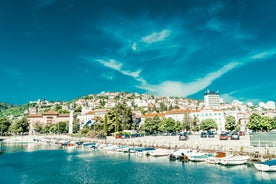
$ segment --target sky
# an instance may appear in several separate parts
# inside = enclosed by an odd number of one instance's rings
[[[0,82],[1,86],[0,95],[0,102],[16,104],[22,104],[39,99],[68,101],[91,94],[97,94],[103,91],[108,92],[136,92],[142,94],[146,93],[161,96],[175,96],[203,100],[205,90],[219,91],[221,97],[227,102],[231,103],[234,99],[244,102],[276,101],[276,79],[275,75],[276,65],[276,0],[270,0],[136,0],[0,0]]]

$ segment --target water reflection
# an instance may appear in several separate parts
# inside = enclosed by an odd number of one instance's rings
[[[257,171],[256,170],[255,175],[258,180],[262,180],[271,181],[269,180],[274,181],[272,180],[276,181],[276,172],[265,172]]]

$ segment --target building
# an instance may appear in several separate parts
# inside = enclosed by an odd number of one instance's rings
[[[221,103],[221,99],[219,95],[219,92],[218,91],[214,92],[212,92],[208,90],[204,93],[204,104],[205,108],[219,108]]]
[[[29,124],[29,131],[30,135],[33,135],[35,132],[35,125],[38,124],[44,127],[47,125],[50,125],[55,124],[59,122],[69,122],[70,116],[69,114],[60,114],[54,111],[50,111],[40,114],[29,114],[31,115],[27,116],[27,120]]]
[[[218,128],[218,132],[224,131],[225,129],[225,117],[224,112],[223,110],[215,109],[203,109],[199,110],[193,110],[190,112],[190,116],[193,118],[195,118],[196,117],[199,121],[199,123],[203,121],[204,120],[209,119],[213,119],[217,124]]]
[[[97,116],[99,118],[104,119],[104,117],[107,111],[106,109],[97,109],[95,110],[91,110],[87,112],[82,111],[84,112],[83,113],[77,117],[80,121],[80,128],[83,128],[83,126],[94,124],[96,121]]]

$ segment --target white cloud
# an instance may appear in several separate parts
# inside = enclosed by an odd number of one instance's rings
[[[170,32],[169,30],[163,30],[160,32],[155,32],[149,35],[142,38],[142,41],[148,44],[153,44],[151,43],[159,42],[164,40],[169,36]]]
[[[131,48],[133,51],[137,51],[137,44],[138,43],[134,42],[131,47]]]
[[[105,66],[109,68],[111,68],[118,71],[121,70],[122,66],[122,64],[113,59],[108,60],[110,61],[100,60],[95,60],[97,61]]]
[[[275,51],[273,50],[269,50],[271,51],[265,51],[260,53],[254,54],[254,55],[249,58],[251,59],[263,59],[274,55],[275,53]]]
[[[123,68],[123,64],[113,59],[111,59],[107,61],[105,60],[94,60],[100,63],[106,67],[110,68],[117,71],[122,74],[127,75],[125,76],[129,76],[140,82],[144,85],[146,84],[146,81],[142,78],[140,76],[141,70],[134,71],[121,69]]]
[[[188,83],[183,83],[179,81],[167,81],[160,83],[162,84],[154,85],[150,85],[142,86],[139,88],[147,89],[151,92],[158,95],[165,96],[169,96],[173,95],[178,96],[183,96],[185,97],[196,93],[202,90],[207,87],[216,79],[220,77],[224,74],[231,70],[239,65],[239,63],[235,62],[233,62],[226,65],[220,69],[214,72],[207,74],[204,78],[198,79],[192,82]]]

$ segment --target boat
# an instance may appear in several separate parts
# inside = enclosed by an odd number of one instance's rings
[[[136,147],[132,147],[134,148],[129,148],[129,152],[132,153],[143,152],[150,153],[148,152],[152,152],[156,149],[154,148],[149,147],[151,148]]]
[[[228,157],[232,157],[234,155],[224,152],[217,152],[216,151],[215,156],[208,157],[207,159],[207,163],[212,164],[216,164],[220,163],[221,160]]]
[[[172,152],[169,156],[170,160],[181,160],[185,159],[183,160],[188,160],[188,156],[186,155],[193,153],[191,152],[195,152],[195,150],[189,149],[179,149],[179,150]]]
[[[188,156],[188,159],[193,162],[206,162],[209,157],[213,157],[215,155],[212,153],[207,154],[205,153],[199,153],[201,154],[193,155]]]
[[[169,156],[170,155],[172,151],[171,150],[163,149],[157,149],[155,150],[151,152],[150,151],[150,156],[154,157],[158,157]]]
[[[83,148],[93,148],[93,149],[97,148],[97,144],[93,142],[85,142],[82,144]]]
[[[114,150],[117,152],[125,152],[123,151],[129,148],[130,147],[126,146],[119,146]]]
[[[221,164],[227,166],[238,165],[247,164],[247,163],[249,159],[249,157],[247,156],[230,156],[223,158],[219,160],[219,164]]]
[[[272,159],[274,160],[270,160],[258,163],[254,163],[254,166],[257,170],[262,171],[270,172],[271,171],[276,171],[276,159]]]

